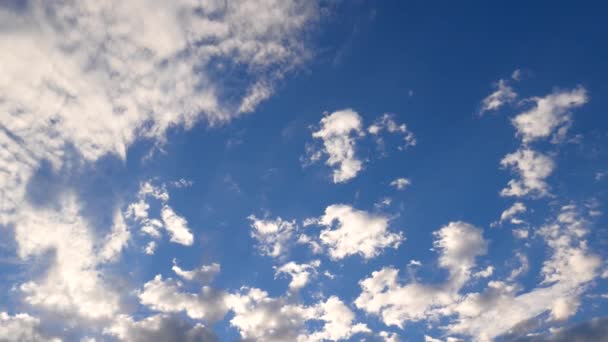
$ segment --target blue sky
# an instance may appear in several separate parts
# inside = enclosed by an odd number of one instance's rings
[[[558,341],[607,339],[608,289],[607,243],[608,119],[604,116],[607,68],[605,5],[556,2],[467,3],[391,1],[147,1],[72,2],[15,0],[0,4],[0,265],[0,341]]]

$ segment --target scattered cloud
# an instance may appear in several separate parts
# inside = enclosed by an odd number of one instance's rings
[[[541,138],[547,138],[556,132],[563,136],[571,123],[571,110],[585,104],[588,100],[587,92],[584,87],[579,87],[572,90],[556,91],[544,97],[536,97],[526,100],[533,103],[533,107],[529,110],[515,116],[511,121],[517,130],[517,134],[522,137],[523,143],[528,143]],[[566,129],[560,133],[559,128]]]
[[[398,124],[395,120],[393,114],[385,113],[371,125],[368,127],[367,132],[372,135],[376,137],[376,142],[380,145],[384,145],[383,139],[381,135],[382,131],[386,131],[393,134],[402,134],[403,143],[397,147],[401,150],[404,150],[411,146],[415,146],[417,142],[415,137],[413,133],[408,129],[406,123]]]
[[[491,94],[482,100],[481,108],[479,114],[482,115],[487,112],[493,111],[497,110],[504,105],[514,102],[517,98],[517,93],[508,85],[506,80],[502,79],[496,83],[496,90]]]
[[[397,178],[389,184],[399,190],[403,190],[404,189],[411,184],[411,181],[409,179],[401,177],[402,178]]]
[[[553,172],[555,168],[555,164],[552,158],[548,156],[528,148],[522,148],[517,151],[506,155],[500,163],[502,167],[511,167],[520,177],[520,179],[513,179],[508,182],[508,186],[501,191],[501,196],[507,196],[522,197],[530,194],[539,197],[549,196],[549,186],[545,181]]]

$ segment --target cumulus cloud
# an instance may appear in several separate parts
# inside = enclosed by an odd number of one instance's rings
[[[403,233],[394,233],[389,231],[389,221],[388,217],[369,213],[365,211],[358,210],[348,205],[340,204],[335,204],[327,207],[323,216],[320,217],[317,223],[326,228],[321,231],[319,235],[319,241],[329,249],[329,254],[332,259],[341,259],[353,255],[358,254],[367,259],[372,258],[378,255],[386,248],[397,248],[404,239]]]
[[[319,260],[314,260],[309,263],[299,264],[292,261],[285,264],[275,269],[275,277],[279,275],[284,274],[288,275],[292,278],[289,284],[289,289],[292,291],[296,291],[306,286],[312,277],[317,275],[317,269],[321,264]]]
[[[324,147],[320,152],[312,156],[313,161],[321,158],[321,154],[326,154],[328,158],[325,163],[330,167],[334,167],[333,172],[333,183],[343,183],[355,177],[362,168],[362,161],[356,158],[355,147],[356,139],[363,134],[362,125],[362,120],[359,114],[351,109],[346,109],[337,111],[323,117],[320,122],[320,127],[318,131],[313,132],[312,136],[317,139],[321,139]]]
[[[110,317],[120,309],[119,295],[104,280],[100,269],[104,262],[114,256],[117,250],[115,243],[98,245],[88,223],[81,215],[81,209],[74,195],[70,193],[66,193],[58,199],[58,208],[33,208],[25,206],[20,208],[18,222],[14,229],[18,255],[23,259],[43,258],[49,262],[49,268],[45,273],[36,278],[23,283],[19,287],[26,303],[40,308],[57,312],[67,315],[74,315],[94,319]],[[112,241],[112,237],[107,237],[105,241]],[[122,226],[119,221],[115,225]]]
[[[392,267],[385,267],[372,273],[370,277],[360,281],[361,293],[355,301],[355,305],[360,309],[368,313],[380,316],[383,322],[388,325],[393,325],[403,328],[408,321],[417,321],[438,316],[441,312],[440,308],[448,306],[458,298],[458,292],[471,276],[471,271],[474,267],[476,257],[485,254],[487,250],[487,243],[483,238],[481,230],[465,222],[451,222],[434,233],[435,238],[434,245],[439,252],[439,265],[448,270],[448,278],[444,283],[431,285],[421,284],[416,281],[403,285],[398,280],[398,270]]]
[[[125,160],[128,147],[139,139],[149,139],[156,145],[164,143],[166,130],[175,127],[190,128],[200,120],[218,124],[253,109],[258,103],[271,95],[275,82],[310,57],[305,41],[306,32],[319,16],[317,2],[261,0],[244,4],[220,1],[156,1],[151,7],[148,1],[45,1],[33,0],[20,6],[0,5],[0,149],[0,225],[14,228],[19,256],[25,258],[48,256],[50,268],[20,286],[25,302],[43,309],[93,318],[113,316],[118,310],[118,296],[104,284],[102,264],[116,259],[128,240],[128,232],[117,218],[110,236],[95,231],[78,210],[80,198],[56,200],[52,209],[31,205],[27,192],[31,179],[43,163],[48,163],[53,172],[64,172],[67,159],[91,165],[109,154]],[[145,218],[147,207],[140,204],[133,217]],[[189,243],[190,237],[175,233],[173,241]]]
[[[496,90],[491,94],[482,100],[480,115],[483,115],[485,112],[494,111],[506,104],[511,103],[517,99],[517,94],[513,91],[512,87],[507,84],[506,80],[500,79],[496,84]]]
[[[549,195],[549,186],[545,181],[553,172],[555,168],[555,164],[552,158],[539,152],[524,147],[515,152],[508,154],[502,159],[500,163],[502,167],[508,167],[513,169],[520,177],[520,179],[513,179],[509,181],[507,187],[501,191],[501,196],[507,196],[522,197],[529,194],[539,197],[543,197]]]
[[[282,297],[274,298],[269,296],[267,292],[254,288],[244,288],[238,293],[231,295],[227,302],[230,309],[234,312],[234,316],[230,321],[231,325],[238,329],[242,338],[247,340],[266,341],[337,341],[349,339],[356,334],[371,332],[365,324],[355,322],[355,315],[338,297],[332,296],[311,306],[302,305],[288,302],[286,298]],[[319,321],[323,324],[317,329],[311,331],[305,323]]]
[[[5,312],[0,312],[0,340],[7,342],[60,342],[61,339],[54,337],[48,337],[40,331],[40,320],[27,314],[23,313],[17,314],[12,316]]]
[[[146,306],[153,310],[165,313],[175,313],[184,312],[193,319],[203,320],[213,322],[219,320],[226,314],[227,310],[225,301],[227,294],[222,291],[214,289],[208,286],[203,286],[200,293],[192,294],[194,293],[183,292],[181,283],[170,278],[164,280],[161,275],[156,275],[154,279],[144,284],[143,289],[138,296],[141,304]]]
[[[571,123],[571,110],[584,104],[588,101],[588,97],[585,88],[579,87],[572,90],[556,91],[544,97],[535,97],[527,100],[533,103],[532,108],[516,116],[511,120],[517,130],[517,134],[522,137],[523,142],[526,143],[539,139],[548,137],[557,132],[562,136],[565,134]],[[558,129],[563,128],[561,132]]]
[[[540,274],[543,279],[539,285],[524,293],[518,285],[499,281],[490,282],[485,290],[479,293],[469,293],[462,301],[450,308],[451,312],[457,314],[458,318],[448,328],[449,332],[464,334],[482,340],[488,340],[504,334],[517,325],[545,313],[549,313],[549,320],[563,320],[576,313],[580,301],[579,297],[585,289],[586,284],[598,276],[602,261],[598,256],[589,251],[585,237],[589,230],[588,223],[580,214],[575,206],[569,205],[563,207],[554,221],[540,228],[539,233],[550,248],[550,257],[544,261]]]
[[[257,240],[258,248],[262,254],[274,257],[284,256],[287,252],[294,233],[297,228],[295,220],[290,221],[286,221],[279,217],[273,220],[269,219],[259,219],[253,215],[251,215],[247,218],[251,221],[251,236]]]
[[[213,342],[218,341],[217,337],[206,327],[200,323],[192,324],[173,316],[163,314],[159,314],[142,319],[139,321],[135,321],[130,317],[126,315],[121,315],[117,317],[110,327],[104,330],[104,334],[114,336],[121,341],[130,342],[164,341],[187,342]]]
[[[404,189],[411,184],[411,181],[409,179],[401,177],[402,178],[396,178],[389,184],[399,190],[403,190]]]

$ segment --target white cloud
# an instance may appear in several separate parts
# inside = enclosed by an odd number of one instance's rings
[[[502,167],[511,167],[520,177],[520,179],[513,179],[508,182],[508,186],[500,192],[502,196],[510,196],[521,197],[529,194],[541,197],[549,195],[549,187],[545,179],[550,176],[555,168],[555,163],[549,156],[545,155],[528,148],[522,148],[517,151],[507,155],[502,159],[500,163]]]
[[[411,181],[409,179],[401,177],[394,180],[389,184],[399,190],[403,190],[404,189],[411,184]]]
[[[305,35],[320,14],[317,2],[262,0],[242,4],[220,1],[155,1],[151,7],[149,1],[50,1],[32,0],[19,8],[0,4],[0,136],[0,225],[14,228],[19,256],[25,259],[50,254],[49,267],[20,286],[26,303],[45,309],[95,318],[115,315],[118,308],[118,296],[105,287],[99,259],[116,259],[127,238],[119,223],[108,240],[100,243],[96,237],[106,237],[84,221],[78,211],[79,199],[55,201],[55,209],[36,207],[28,204],[27,189],[34,174],[46,160],[54,173],[67,172],[65,160],[89,166],[103,156],[112,155],[124,160],[129,146],[139,139],[149,139],[157,146],[164,143],[166,130],[175,127],[191,128],[199,120],[215,123],[225,122],[245,111],[251,111],[259,101],[267,97],[275,81],[308,58]],[[142,219],[149,208],[138,207],[133,215]]]
[[[19,288],[24,297],[25,302],[36,307],[61,313],[65,315],[75,315],[93,319],[109,318],[120,309],[119,295],[106,284],[101,274],[100,269],[104,262],[114,256],[116,245],[109,249],[107,244],[98,246],[88,223],[80,214],[80,208],[73,194],[67,192],[58,199],[56,208],[33,208],[24,206],[20,208],[18,220],[14,230],[18,256],[23,259],[44,258],[49,264],[47,271],[38,277],[21,284]]]
[[[401,134],[403,138],[403,144],[398,147],[401,151],[411,146],[415,146],[417,142],[415,137],[413,133],[407,129],[407,125],[403,123],[399,125],[395,120],[393,114],[389,114],[385,113],[371,125],[367,129],[368,133],[376,136],[377,141],[381,146],[384,143],[382,138],[380,135],[384,130],[390,133],[395,134]]]
[[[40,320],[27,314],[23,313],[17,314],[12,316],[5,312],[0,312],[0,340],[6,342],[26,342],[30,341],[43,342],[59,342],[62,340],[58,338],[52,338],[44,335],[40,330]]]
[[[399,342],[401,341],[397,333],[384,331],[379,332],[379,336],[383,338],[384,342]]]
[[[174,273],[183,279],[189,281],[194,281],[203,284],[207,284],[211,282],[220,271],[221,266],[217,263],[213,263],[208,265],[203,265],[195,269],[191,270],[185,270],[179,267],[175,259],[174,258],[172,269]]]
[[[407,321],[417,321],[437,316],[441,313],[439,309],[453,303],[457,298],[458,292],[471,276],[471,270],[475,265],[475,258],[485,253],[487,249],[487,243],[483,238],[481,230],[465,222],[451,222],[434,233],[435,239],[434,246],[440,252],[439,265],[448,270],[449,275],[447,280],[442,284],[430,285],[421,284],[415,281],[401,286],[398,280],[398,270],[391,267],[385,267],[372,273],[370,277],[359,282],[362,292],[355,301],[355,305],[360,309],[368,313],[380,316],[385,325],[393,325],[403,328]]]
[[[432,336],[425,335],[424,338],[425,338],[424,342],[442,342],[441,340],[434,338],[430,337]]]
[[[354,313],[336,296],[331,296],[324,302],[318,303],[313,309],[315,315],[311,319],[323,321],[324,323],[321,329],[312,333],[304,338],[300,338],[301,341],[338,341],[348,339],[354,335],[360,333],[370,333],[371,331],[364,323],[354,323],[355,319]]]
[[[559,135],[563,136],[571,123],[571,110],[584,104],[589,100],[586,91],[582,86],[569,91],[556,91],[544,97],[535,97],[528,100],[534,103],[533,108],[516,116],[511,120],[517,131],[518,135],[522,137],[524,144],[542,138],[547,138],[560,128],[565,128]]]
[[[185,218],[182,217],[175,213],[173,209],[169,205],[164,205],[161,211],[161,217],[164,223],[166,229],[171,237],[170,241],[180,244],[188,246],[192,245],[194,238],[188,226],[188,223]]]
[[[506,104],[511,103],[517,99],[517,95],[504,79],[500,79],[496,84],[496,90],[490,95],[483,99],[482,104],[480,111],[480,115],[484,114],[485,112],[494,111]]]
[[[149,241],[145,247],[144,250],[145,254],[149,255],[153,255],[155,253],[157,246],[156,242],[154,241]]]
[[[305,321],[309,315],[309,309],[299,305],[286,303],[284,298],[275,298],[269,297],[267,292],[254,288],[243,288],[240,293],[230,295],[227,301],[230,310],[234,312],[234,317],[230,320],[230,324],[239,330],[241,338],[259,341],[297,341],[298,336],[303,330],[303,326]]]
[[[252,215],[247,218],[251,221],[251,236],[258,241],[258,247],[262,254],[274,257],[284,256],[286,254],[294,233],[297,228],[295,220],[290,221],[286,221],[279,217],[273,220],[259,219]]]
[[[166,341],[183,342],[191,342],[195,341],[202,342],[210,342],[217,341],[217,337],[206,327],[200,323],[192,324],[172,316],[163,314],[159,314],[142,319],[139,321],[135,321],[130,317],[126,315],[121,315],[117,317],[110,327],[104,330],[104,334],[117,337],[120,341],[131,342]]]
[[[111,233],[106,237],[104,246],[102,248],[101,252],[100,252],[102,260],[107,261],[116,261],[120,256],[121,251],[125,248],[129,241],[131,236],[131,234],[125,222],[124,223],[124,218],[120,210],[116,210],[114,218],[114,222]]]
[[[136,201],[128,205],[125,211],[125,216],[141,225],[141,231],[153,238],[157,239],[161,237],[161,229],[166,230],[170,236],[170,241],[179,244],[188,246],[192,245],[194,241],[194,237],[185,218],[177,214],[172,207],[168,205],[170,196],[164,183],[157,186],[151,181],[141,182]],[[150,198],[159,200],[161,207],[159,215],[160,219],[150,217],[150,206],[149,202]],[[156,247],[156,242],[150,241],[144,250],[146,254],[153,254]],[[178,188],[182,188],[188,185],[188,182],[171,183]]]
[[[584,237],[589,230],[587,221],[579,215],[576,207],[571,205],[563,207],[556,220],[540,228],[539,233],[550,247],[551,255],[543,264],[541,275],[544,279],[538,286],[526,292],[519,293],[520,287],[499,281],[490,283],[487,289],[480,293],[471,293],[462,301],[450,309],[459,316],[457,320],[447,328],[450,332],[475,336],[478,340],[491,339],[505,333],[518,324],[546,312],[550,313],[551,319],[563,320],[575,313],[580,301],[579,296],[585,289],[585,285],[596,277],[602,262],[600,258],[589,251]]]
[[[222,318],[228,310],[225,301],[227,294],[219,290],[216,290],[208,286],[203,286],[200,293],[195,294],[183,292],[181,283],[170,278],[163,280],[161,275],[156,275],[154,279],[144,284],[143,289],[138,296],[141,304],[146,306],[153,310],[165,313],[172,313],[185,312],[190,318],[213,322]]]
[[[229,307],[235,313],[230,323],[239,330],[241,338],[259,341],[298,341],[302,342],[327,340],[336,341],[348,339],[358,333],[366,333],[371,332],[364,323],[354,323],[355,318],[354,313],[337,297],[333,296],[314,305],[308,306],[287,302],[287,298],[281,297],[275,298],[269,297],[267,292],[254,288],[243,288],[240,293],[232,294],[227,301]],[[306,326],[306,322],[319,321],[323,322],[319,329],[310,332]]]
[[[292,291],[296,291],[306,286],[312,277],[317,275],[317,269],[320,265],[320,260],[314,260],[309,263],[299,264],[292,261],[285,264],[275,269],[275,277],[279,275],[284,274],[291,276],[291,281],[289,284],[289,289]]]
[[[515,224],[522,224],[523,222],[522,220],[516,217],[516,215],[522,213],[526,212],[527,209],[525,205],[521,202],[515,202],[512,206],[502,212],[501,215],[499,222],[502,223],[508,220],[509,220],[510,223]]]
[[[320,120],[320,127],[318,131],[313,132],[312,136],[317,139],[322,139],[324,148],[320,152],[328,156],[326,163],[329,167],[334,167],[333,172],[333,183],[343,183],[355,177],[362,168],[362,162],[356,157],[355,146],[356,139],[363,134],[362,127],[362,120],[358,113],[349,108],[331,113]],[[313,160],[319,159],[321,155],[317,155],[310,158]]]
[[[478,278],[487,278],[491,276],[494,272],[494,267],[492,266],[487,266],[486,269],[479,271],[473,274],[473,277]]]
[[[353,255],[358,254],[367,259],[372,258],[380,254],[384,248],[397,248],[404,239],[402,232],[394,233],[388,231],[389,219],[384,216],[372,214],[364,211],[355,209],[351,206],[340,204],[335,204],[327,207],[324,215],[319,218],[318,224],[327,227],[320,232],[319,239],[321,243],[329,248],[329,254],[332,259],[341,259]]]

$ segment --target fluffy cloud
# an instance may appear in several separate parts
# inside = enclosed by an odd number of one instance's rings
[[[222,318],[226,314],[227,309],[225,301],[227,294],[221,291],[212,288],[208,286],[203,286],[200,293],[194,294],[182,291],[182,284],[170,278],[163,281],[162,275],[157,275],[154,279],[144,284],[143,289],[139,294],[140,303],[156,311],[167,313],[172,313],[185,312],[190,318],[213,322]]]
[[[333,183],[343,183],[355,177],[362,168],[362,162],[355,156],[355,142],[357,138],[363,134],[362,127],[362,120],[358,113],[350,109],[346,109],[337,111],[323,117],[320,122],[320,127],[318,131],[314,132],[312,136],[323,141],[324,149],[311,157],[314,162],[320,158],[322,153],[328,156],[326,164],[331,167],[335,167],[333,171]]]
[[[303,326],[305,321],[309,315],[308,308],[299,305],[287,303],[284,298],[275,298],[269,297],[267,292],[254,288],[243,288],[240,293],[234,294],[229,297],[227,302],[229,307],[234,313],[234,317],[230,320],[230,324],[238,329],[242,338],[260,341],[296,341],[300,333],[303,333]]]
[[[507,155],[502,159],[500,163],[502,167],[511,167],[520,177],[520,179],[514,179],[509,181],[507,187],[501,191],[501,196],[510,196],[521,197],[530,194],[540,197],[549,195],[549,187],[545,180],[551,175],[555,167],[554,161],[548,156],[540,153],[528,148],[522,148],[517,151]]]
[[[173,316],[159,314],[137,321],[126,315],[120,315],[113,323],[110,327],[104,330],[105,334],[117,337],[120,341],[131,342],[166,341],[185,342],[213,342],[218,340],[216,336],[206,327],[200,323],[192,324],[179,319]]]
[[[571,123],[571,110],[584,104],[588,101],[586,91],[582,86],[569,91],[556,91],[544,97],[538,97],[527,99],[535,104],[531,109],[518,115],[511,120],[517,131],[518,135],[522,137],[524,144],[542,138],[547,138],[557,130],[559,135],[563,136]],[[558,129],[563,128],[561,132]]]
[[[286,221],[279,217],[274,220],[257,219],[254,215],[250,215],[248,218],[251,222],[251,236],[258,241],[258,247],[262,254],[274,257],[284,256],[287,252],[290,241],[291,242],[294,232],[297,228],[295,221]]]
[[[599,269],[602,263],[600,258],[589,251],[584,237],[589,231],[588,222],[580,216],[576,207],[569,205],[563,207],[556,220],[542,227],[538,232],[550,248],[551,255],[543,264],[541,275],[543,279],[539,286],[521,294],[519,286],[499,281],[490,282],[488,287],[482,293],[470,293],[460,302],[449,309],[458,315],[456,321],[447,328],[450,332],[474,336],[479,340],[492,339],[508,332],[518,324],[548,312],[550,320],[563,320],[576,313],[579,303],[579,296],[584,290],[586,284],[598,276]]]
[[[243,288],[240,293],[232,294],[227,302],[234,315],[230,323],[239,330],[242,338],[259,341],[335,341],[346,340],[358,333],[367,333],[371,331],[364,323],[354,323],[355,319],[354,313],[337,297],[333,296],[312,306],[290,303],[283,297],[275,298],[269,297],[267,292],[254,288]],[[311,331],[306,327],[306,322],[319,321],[324,322],[319,329]]]
[[[482,100],[482,103],[480,111],[480,115],[482,115],[486,112],[493,111],[498,109],[504,105],[512,102],[516,100],[517,94],[513,90],[507,83],[506,80],[501,79],[497,82],[496,86],[496,90],[491,94]]]
[[[188,224],[186,220],[182,217],[176,214],[172,208],[165,204],[161,210],[161,217],[163,221],[165,227],[171,237],[170,241],[180,244],[188,246],[192,245],[194,238],[187,224]]]
[[[18,255],[23,259],[44,258],[49,262],[49,269],[39,277],[21,284],[19,288],[28,304],[67,315],[76,315],[92,319],[109,318],[120,309],[119,296],[104,281],[100,269],[104,262],[113,257],[118,250],[112,237],[107,237],[105,241],[111,241],[110,245],[98,245],[88,223],[81,215],[81,209],[73,194],[67,193],[58,199],[57,208],[41,208],[21,207],[19,213],[19,219],[14,229]],[[114,225],[122,226],[119,221]]]
[[[45,336],[40,330],[40,320],[27,314],[23,313],[12,316],[5,312],[0,312],[0,340],[7,342],[60,342],[62,339]]]
[[[399,190],[403,190],[404,189],[411,184],[411,181],[409,179],[405,178],[398,178],[394,180],[389,184]]]
[[[434,246],[440,252],[439,265],[448,270],[449,276],[443,284],[431,285],[422,284],[415,282],[403,285],[398,282],[398,270],[391,267],[385,267],[378,271],[373,272],[369,278],[360,281],[362,292],[355,301],[355,305],[364,311],[381,317],[383,322],[388,325],[393,325],[403,328],[407,321],[417,321],[438,316],[441,312],[440,308],[450,305],[458,298],[458,292],[470,277],[477,256],[485,254],[487,247],[487,243],[483,238],[481,230],[465,222],[451,222],[434,233],[435,239]]]
[[[324,302],[320,302],[313,308],[314,314],[313,319],[323,321],[324,323],[321,329],[304,338],[300,338],[300,340],[307,341],[338,341],[348,339],[354,335],[360,333],[370,333],[371,331],[364,323],[354,323],[355,319],[354,313],[336,296],[331,296]]]
[[[62,199],[47,208],[31,205],[27,187],[44,162],[55,173],[69,172],[69,165],[82,162],[90,166],[104,156],[113,155],[125,160],[128,147],[138,139],[150,139],[155,145],[164,143],[166,129],[179,126],[188,129],[201,119],[213,123],[224,122],[244,112],[252,111],[258,103],[272,94],[274,82],[309,57],[304,35],[319,13],[316,2],[261,0],[244,4],[219,1],[155,1],[152,5],[147,1],[45,1],[33,0],[20,6],[0,5],[0,128],[0,225],[14,228],[19,256],[25,258],[48,256],[50,268],[18,287],[25,295],[24,302],[44,309],[93,318],[113,316],[118,310],[118,296],[104,285],[102,263],[115,260],[128,240],[128,231],[117,219],[110,237],[88,223],[79,212],[80,198]],[[183,228],[179,233],[174,229],[173,241],[191,243]],[[169,229],[180,220],[171,211],[165,210]],[[144,204],[134,215],[142,218],[147,209]]]
[[[384,248],[397,248],[404,239],[402,232],[396,233],[388,231],[389,221],[387,217],[373,214],[342,204],[335,204],[327,207],[324,215],[319,218],[317,224],[327,227],[321,231],[319,237],[320,242],[329,249],[329,254],[332,259],[341,259],[353,255],[358,254],[367,259],[372,258],[380,254]]]
[[[275,276],[283,274],[289,275],[291,277],[291,281],[289,284],[289,289],[292,291],[296,291],[302,288],[307,285],[311,277],[317,275],[317,271],[316,268],[320,266],[320,260],[314,260],[307,264],[299,264],[292,261],[285,264],[275,269]]]

